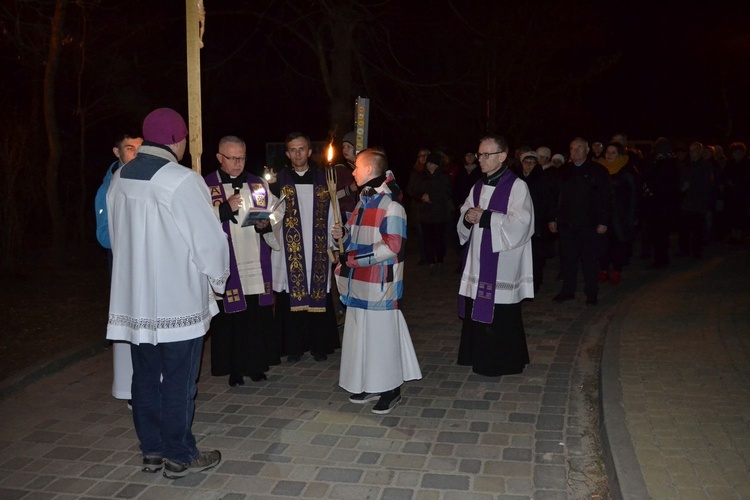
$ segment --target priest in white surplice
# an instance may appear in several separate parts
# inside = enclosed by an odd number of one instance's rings
[[[532,200],[526,183],[516,177],[506,164],[508,143],[501,136],[488,136],[481,140],[477,154],[483,176],[473,187],[460,210],[457,228],[461,245],[468,242],[459,287],[459,316],[464,318],[459,348],[458,365],[471,366],[475,373],[488,376],[496,376],[521,373],[529,362],[529,357],[522,318],[521,301],[534,297],[531,240],[534,230],[534,217]]]
[[[191,429],[204,335],[218,309],[211,288],[218,293],[223,292],[229,273],[229,253],[227,239],[212,209],[208,188],[199,174],[177,163],[185,153],[187,129],[183,118],[173,109],[159,108],[148,115],[143,124],[144,141],[136,158],[115,172],[107,197],[109,230],[113,253],[113,266],[107,339],[130,342],[133,365],[132,400],[134,422],[143,456],[143,471],[156,472],[164,468],[165,477],[174,478],[216,466],[222,457],[218,451],[199,452]]]

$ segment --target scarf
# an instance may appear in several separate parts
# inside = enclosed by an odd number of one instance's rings
[[[479,270],[479,277],[476,296],[472,310],[472,321],[491,324],[494,318],[494,298],[497,275],[498,258],[492,250],[492,239],[491,232],[488,228],[483,231],[480,247]],[[510,192],[517,176],[506,168],[499,173],[500,177],[493,193],[489,200],[487,209],[494,212],[507,213]],[[493,183],[497,177],[481,179],[474,185],[473,192],[474,206],[479,206],[482,185]],[[459,317],[465,318],[465,300],[463,296],[459,296]],[[469,249],[467,244],[464,256],[464,270]]]
[[[313,184],[313,237],[311,242],[304,241],[296,189],[294,178],[297,174],[285,169],[280,172],[278,178],[281,195],[286,197],[286,211],[283,221],[283,242],[286,253],[286,261],[291,311],[307,311],[315,313],[324,313],[326,308],[327,283],[330,265],[327,252],[328,234],[328,214],[330,198],[323,172],[319,170],[312,170]],[[311,283],[307,281],[305,254],[305,244],[313,244],[312,254]]]
[[[610,175],[613,175],[619,172],[624,166],[628,164],[629,160],[629,156],[625,154],[618,157],[612,162],[607,162],[605,158],[603,157],[597,160],[601,164],[607,169]]]
[[[230,267],[230,274],[223,297],[225,312],[230,313],[245,311],[247,306],[239,275],[230,226],[230,220],[222,222],[222,227],[228,239],[229,245]],[[273,294],[271,290],[271,271],[270,248],[261,236],[259,250],[264,288],[265,292],[259,295],[259,306],[269,306],[273,304]],[[267,192],[261,179],[244,171],[238,178],[249,185],[253,204],[257,207],[267,207],[268,199]],[[206,178],[206,183],[210,189],[213,207],[227,201],[227,197],[219,170],[213,174],[209,174]]]

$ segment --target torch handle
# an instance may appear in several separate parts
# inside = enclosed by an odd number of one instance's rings
[[[326,177],[327,185],[331,201],[332,207],[334,211],[334,218],[335,224],[341,224],[340,211],[337,195],[337,178],[335,168],[333,165],[329,164],[326,169]],[[338,244],[340,253],[343,254],[343,237],[338,242]]]
[[[329,191],[331,197],[332,203],[332,207],[334,211],[334,220],[335,224],[341,224],[340,217],[340,210],[338,202],[336,195],[335,186],[334,189]],[[339,250],[342,255],[344,251],[343,248],[343,235],[338,241]]]

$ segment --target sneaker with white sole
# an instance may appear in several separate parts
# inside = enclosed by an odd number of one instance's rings
[[[364,392],[350,396],[349,401],[356,404],[365,404],[375,400],[379,398],[381,394],[375,393],[371,393]]]
[[[188,474],[200,472],[210,469],[218,465],[221,460],[221,453],[216,449],[211,451],[201,452],[197,458],[189,463],[185,464],[174,462],[168,459],[164,461],[164,469],[163,476],[172,479],[177,479],[185,476]]]
[[[401,401],[401,397],[400,393],[394,393],[394,391],[389,391],[384,393],[383,393],[378,401],[371,411],[375,414],[387,414]]]

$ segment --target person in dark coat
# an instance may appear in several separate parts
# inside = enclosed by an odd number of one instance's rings
[[[730,232],[730,243],[738,244],[744,241],[747,236],[748,228],[748,218],[750,207],[750,161],[747,156],[747,146],[741,142],[734,142],[729,147],[729,157],[725,169],[725,190],[724,197],[728,228]]]
[[[482,175],[481,169],[476,161],[476,156],[474,152],[467,152],[464,156],[464,163],[463,167],[459,168],[454,179],[452,196],[454,207],[456,208],[455,215],[454,226],[457,224],[460,217],[460,211],[457,209],[462,206],[472,188],[481,177]],[[458,245],[459,262],[461,260],[466,245]],[[460,262],[458,270],[460,272]]]
[[[550,204],[552,200],[552,188],[551,177],[538,163],[538,153],[531,151],[521,155],[521,167],[514,173],[528,185],[534,208],[534,233],[531,239],[532,245],[533,277],[535,294],[538,292],[543,281],[543,275],[546,259],[553,253],[552,249],[553,243],[548,227],[550,208]]]
[[[645,171],[641,188],[640,204],[641,225],[647,239],[653,243],[653,268],[660,268],[667,267],[669,263],[669,236],[676,226],[678,209],[680,168],[672,144],[668,139],[661,137],[654,143],[654,157],[652,163]]]
[[[711,210],[714,197],[714,173],[712,165],[703,158],[703,145],[699,142],[692,142],[689,147],[690,163],[684,167],[681,173],[681,185],[682,199],[680,207],[679,236],[678,240],[679,250],[678,256],[686,256],[690,255],[695,258],[701,258],[705,235],[707,214]]]
[[[422,173],[422,177],[415,184],[413,192],[421,204],[419,214],[420,222],[424,238],[424,249],[427,260],[430,266],[430,274],[442,271],[446,249],[445,236],[446,225],[450,217],[450,208],[449,203],[452,194],[450,178],[442,169],[442,156],[437,153],[431,153],[427,158],[425,169]]]
[[[587,141],[579,137],[570,142],[570,161],[559,169],[559,192],[555,196],[549,228],[552,233],[559,233],[563,266],[563,282],[561,290],[553,299],[556,303],[575,299],[577,268],[580,263],[583,272],[587,305],[596,305],[598,301],[598,286],[597,282],[599,249],[602,245],[603,235],[607,232],[611,213],[611,203],[608,172],[604,167],[588,158],[589,148]]]
[[[597,161],[605,167],[610,175],[610,185],[612,204],[612,216],[606,236],[607,245],[600,260],[599,283],[610,281],[614,286],[620,283],[622,269],[626,261],[636,233],[637,215],[637,174],[623,145],[617,142],[612,142],[606,146],[604,158]]]

